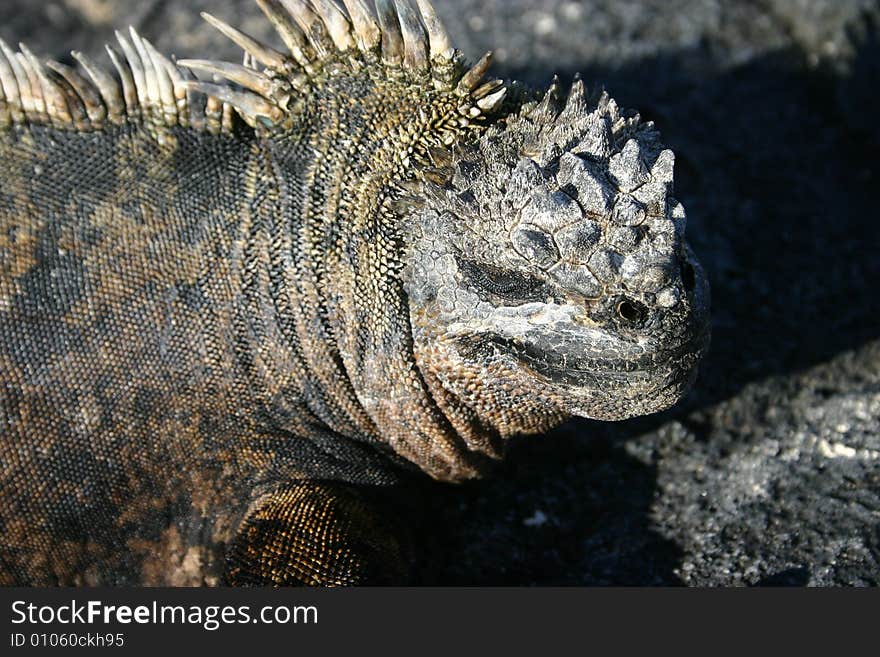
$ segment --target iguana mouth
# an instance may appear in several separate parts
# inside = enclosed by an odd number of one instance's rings
[[[644,355],[632,360],[607,358],[579,358],[553,352],[537,355],[525,351],[520,358],[538,375],[556,384],[572,387],[585,387],[624,388],[634,385],[634,380],[647,382],[660,380],[667,381],[671,377],[680,378],[692,369],[700,360],[705,347],[696,342],[687,343],[675,349]]]
[[[474,336],[460,342],[463,355],[471,357],[499,350],[512,356],[529,368],[537,377],[554,384],[570,387],[594,387],[613,388],[632,385],[634,380],[655,381],[690,372],[701,359],[708,347],[710,335],[708,327],[689,340],[672,347],[656,352],[644,352],[636,358],[598,356],[573,350],[579,345],[572,342],[564,343],[569,349],[540,349],[534,344],[496,335]]]

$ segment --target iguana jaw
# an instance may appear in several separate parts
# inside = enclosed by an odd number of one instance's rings
[[[446,358],[456,363],[455,368],[466,370],[474,363],[502,363],[508,377],[525,390],[543,390],[543,397],[553,402],[563,414],[602,420],[619,420],[664,410],[681,399],[694,381],[698,365],[708,348],[709,328],[707,320],[708,287],[701,275],[696,288],[681,302],[678,312],[669,315],[661,314],[640,330],[623,328],[608,321],[603,322],[590,320],[582,306],[533,303],[513,308],[501,308],[480,322],[451,324],[444,338]],[[449,376],[446,381],[456,389],[456,376]],[[469,391],[458,389],[457,393],[467,396]]]

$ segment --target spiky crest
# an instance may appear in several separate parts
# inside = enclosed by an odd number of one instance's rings
[[[465,123],[499,109],[508,90],[500,80],[480,85],[491,60],[488,55],[467,71],[429,0],[415,0],[417,8],[408,0],[343,0],[344,9],[331,0],[255,0],[289,51],[287,55],[206,13],[203,18],[245,51],[244,64],[198,59],[171,61],[131,27],[129,35],[116,33],[118,47],[106,46],[117,75],[107,72],[80,52],[73,53],[85,74],[55,61],[41,62],[23,44],[17,53],[0,39],[0,129],[19,124],[40,124],[82,131],[97,130],[131,120],[145,120],[160,126],[182,126],[215,133],[232,131],[235,113],[251,126],[270,130],[290,119],[295,100],[305,94],[321,70],[346,61],[353,67],[382,66],[385,73],[461,97],[458,113]],[[212,81],[199,80],[189,71],[193,70],[212,75]]]

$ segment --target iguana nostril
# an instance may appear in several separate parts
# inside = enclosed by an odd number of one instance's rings
[[[643,321],[647,315],[647,310],[644,305],[628,299],[624,299],[617,304],[617,313],[620,318],[631,324],[637,324]]]

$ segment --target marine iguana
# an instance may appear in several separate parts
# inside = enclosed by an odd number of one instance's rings
[[[407,539],[383,501],[413,471],[450,483],[477,477],[502,456],[508,436],[545,431],[573,415],[610,421],[665,409],[686,393],[708,341],[709,286],[684,237],[685,211],[672,195],[673,153],[663,148],[655,127],[577,79],[565,93],[557,81],[542,94],[503,80],[486,80],[490,55],[468,68],[427,0],[344,0],[256,0],[287,48],[284,53],[207,14],[205,18],[245,51],[244,63],[169,59],[133,30],[108,49],[115,74],[76,52],[77,69],[0,47],[0,584],[345,584],[402,582],[409,576]]]

